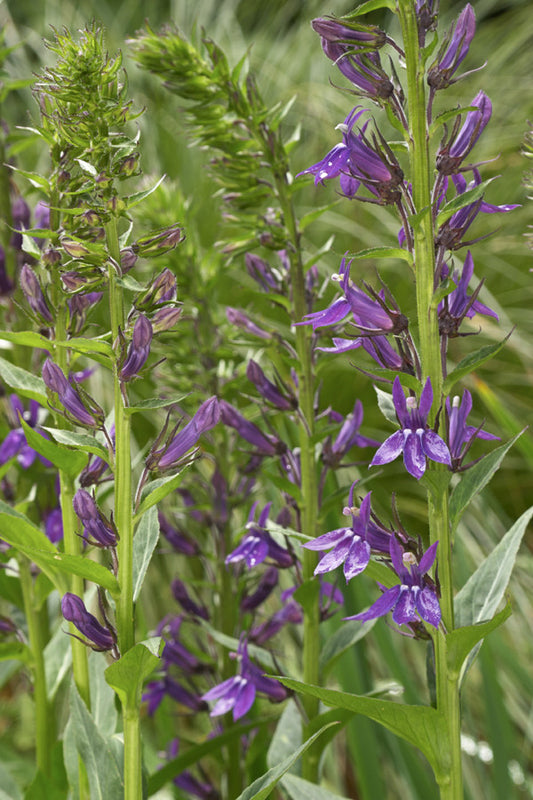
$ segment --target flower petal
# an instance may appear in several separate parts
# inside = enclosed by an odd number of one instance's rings
[[[343,563],[349,552],[351,541],[351,537],[346,537],[329,553],[321,559],[314,572],[315,575],[322,574],[333,570]]]
[[[347,582],[352,578],[361,573],[367,566],[369,562],[371,552],[370,545],[363,539],[359,537],[355,537],[353,541],[348,554],[345,560],[344,567],[344,574]]]
[[[368,609],[366,611],[359,614],[344,618],[344,620],[351,620],[356,619],[363,622],[383,616],[389,612],[395,605],[401,590],[401,586],[398,585],[385,591],[383,595]]]
[[[427,429],[422,435],[422,448],[424,452],[431,460],[451,466],[451,457],[447,446],[441,437],[431,429]]]
[[[370,464],[370,466],[389,463],[398,457],[404,448],[404,434],[403,430],[399,430],[386,439],[376,452]]]
[[[311,541],[305,542],[302,546],[310,550],[325,550],[333,547],[340,542],[347,536],[351,536],[351,529],[347,528],[342,528],[333,530],[322,535]]]
[[[441,618],[441,611],[438,599],[434,591],[427,586],[421,590],[416,599],[416,607],[422,619],[437,628],[439,626]]]
[[[426,468],[426,459],[422,445],[422,433],[411,431],[406,439],[404,449],[404,465],[409,473],[418,480],[422,477]]]
[[[400,594],[392,616],[394,622],[399,625],[408,623],[416,620],[415,592],[409,587],[403,584],[400,588]]]

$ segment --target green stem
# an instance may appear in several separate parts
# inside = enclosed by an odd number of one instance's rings
[[[54,722],[47,696],[46,681],[44,661],[44,649],[46,642],[46,632],[42,624],[41,617],[35,606],[32,576],[30,570],[30,562],[23,556],[19,556],[19,571],[25,614],[28,630],[29,645],[32,656],[31,668],[33,680],[33,690],[35,706],[35,727],[36,759],[37,767],[48,777],[51,772],[51,752],[55,742]]]
[[[407,95],[410,126],[409,148],[414,204],[419,220],[414,229],[414,256],[416,272],[416,294],[420,352],[423,380],[430,377],[437,409],[442,400],[443,375],[437,309],[433,301],[435,272],[434,223],[431,201],[431,181],[433,173],[430,161],[426,105],[424,64],[419,46],[415,5],[411,0],[398,0],[398,7],[404,42],[407,82]],[[442,714],[447,726],[447,744],[449,769],[443,776],[440,784],[441,800],[463,800],[460,740],[460,715],[458,677],[448,668],[447,643],[443,630],[439,630],[434,637],[438,709]],[[452,554],[448,508],[448,482],[445,467],[439,464],[430,464],[434,479],[428,492],[428,517],[431,543],[439,542],[438,559],[441,594],[442,624],[447,632],[454,630]],[[434,406],[432,419],[437,415]]]
[[[140,721],[140,707],[123,704],[124,748],[124,800],[142,800],[143,795],[142,788],[141,766],[142,762]]]
[[[314,442],[314,398],[316,390],[312,359],[311,332],[308,326],[296,326],[296,348],[299,366],[298,373],[299,405],[303,419],[299,427],[300,460],[301,468],[301,529],[307,536],[315,537],[317,530],[318,508],[318,492],[317,469]],[[318,557],[312,551],[306,550],[303,555],[303,581],[313,581],[314,592],[304,605],[303,638],[303,681],[316,686],[320,684],[319,663],[320,635],[319,590],[318,582],[313,579]],[[300,236],[285,176],[286,170],[278,172],[274,171],[277,192],[292,247],[289,248],[290,272],[293,306],[293,322],[301,321],[307,312],[305,282],[305,276],[301,257]],[[317,784],[320,753],[319,747],[311,747],[302,756],[302,778]],[[319,700],[305,695],[302,699],[308,722],[312,721],[319,713]],[[304,728],[304,740],[311,736],[307,722]]]

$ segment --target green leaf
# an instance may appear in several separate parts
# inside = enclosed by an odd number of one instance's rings
[[[74,338],[64,341],[54,341],[54,346],[71,349],[72,350],[84,354],[89,353],[93,354],[96,353],[106,356],[111,359],[113,356],[113,349],[110,343],[102,339],[96,338],[89,339],[79,338]]]
[[[264,800],[269,797],[275,787],[282,777],[301,756],[321,735],[326,730],[337,723],[333,722],[325,726],[319,731],[311,737],[302,745],[282,762],[269,770],[262,776],[256,780],[241,794],[237,800]]]
[[[421,385],[419,380],[413,375],[402,373],[401,380],[402,386],[409,388],[416,392],[419,395],[421,391]],[[372,366],[371,373],[377,377],[382,377],[392,383],[398,374],[397,371],[390,369]],[[395,424],[398,425],[396,417],[394,417]]]
[[[127,415],[131,415],[135,413],[153,409],[164,408],[176,403],[178,403],[184,399],[185,395],[168,398],[153,398],[140,401],[124,409]]]
[[[504,596],[514,565],[519,547],[528,524],[533,514],[533,506],[519,518],[469,579],[455,597],[455,615],[457,627],[463,627],[475,624],[483,620],[490,620]]]
[[[0,661],[9,660],[17,660],[23,663],[29,664],[32,660],[32,655],[28,646],[21,642],[16,641],[12,642],[0,642]]]
[[[447,758],[446,747],[446,724],[442,714],[435,709],[428,706],[407,705],[365,696],[355,695],[310,685],[280,676],[278,680],[290,689],[316,697],[326,705],[344,709],[363,715],[379,723],[398,736],[419,748],[429,761],[438,781],[444,772],[444,764]]]
[[[348,620],[343,622],[340,628],[327,639],[321,649],[319,664],[324,676],[335,662],[344,652],[370,632],[377,621],[377,618],[364,623],[357,620]]]
[[[109,569],[85,556],[68,554],[57,551],[53,553],[32,550],[24,553],[46,572],[57,587],[57,574],[55,577],[51,574],[54,569],[59,570],[64,573],[77,575],[96,584],[109,591],[115,599],[120,595],[120,587],[117,580]]]
[[[396,4],[394,0],[367,0],[355,9],[355,10],[344,16],[344,19],[351,19],[370,12],[376,10],[385,8],[396,14]]]
[[[89,783],[91,800],[113,800],[124,796],[124,782],[122,772],[122,765],[116,756],[116,747],[112,745],[110,737],[102,736],[73,683],[72,682],[70,694],[70,723],[68,729],[68,738],[74,746],[86,768]]]
[[[442,208],[437,217],[436,222],[437,229],[462,208],[475,202],[483,196],[486,189],[495,178],[491,178],[455,197]]]
[[[300,220],[299,227],[302,232],[311,224],[321,217],[324,213],[330,210],[335,207],[339,203],[336,202],[317,208],[316,208],[302,216]]]
[[[478,107],[472,106],[468,106],[466,107],[459,107],[445,111],[438,115],[434,120],[429,131],[430,139],[441,127],[441,126],[449,120],[454,118],[464,113],[468,113],[470,111],[478,110]]]
[[[91,714],[100,733],[104,736],[111,736],[115,733],[118,714],[115,699],[114,691],[105,679],[105,671],[108,664],[105,654],[91,651],[89,657],[90,692],[91,700]]]
[[[18,395],[36,400],[45,407],[47,407],[46,387],[44,381],[39,377],[23,369],[0,357],[0,378],[10,387],[15,390]]]
[[[449,509],[451,529],[455,529],[465,509],[472,500],[488,483],[500,466],[502,461],[506,454],[523,432],[523,430],[507,443],[497,448],[483,458],[471,468],[461,475],[461,479],[452,492]]]
[[[450,394],[452,387],[459,381],[496,355],[505,345],[510,335],[509,333],[501,342],[494,344],[485,346],[461,360],[457,366],[451,371],[444,382],[443,391],[446,396]]]
[[[103,459],[106,463],[110,464],[110,456],[108,450],[94,437],[87,434],[44,426],[43,429],[52,435],[55,441],[62,445],[95,455]]]
[[[449,633],[446,637],[447,650],[450,673],[459,676],[464,663],[472,652],[472,656],[468,661],[462,676],[463,681],[469,667],[479,648],[480,644],[485,637],[509,618],[512,612],[511,606],[508,602],[503,610],[490,620],[472,625],[457,628]]]
[[[183,753],[171,760],[151,775],[148,781],[148,796],[152,796],[177,775],[189,767],[196,764],[207,755],[215,753],[222,749],[227,744],[235,740],[240,740],[242,736],[253,730],[264,728],[272,722],[273,717],[264,717],[260,720],[255,720],[245,725],[234,725],[227,731],[220,735],[210,739],[203,743],[189,748]]]
[[[282,781],[283,788],[285,789],[293,800],[302,800],[303,797],[306,800],[347,800],[347,798],[334,794],[328,790],[315,784],[301,778],[296,775],[290,773],[285,775]]]
[[[127,206],[128,209],[132,208],[156,191],[157,189],[167,177],[164,174],[153,186],[147,189],[133,194],[126,198]]]
[[[116,692],[125,708],[138,709],[141,703],[142,689],[144,681],[156,668],[160,662],[159,656],[163,641],[161,637],[154,637],[143,642],[138,643],[105,670],[105,677],[107,682]]]
[[[51,767],[46,774],[38,770],[30,785],[26,790],[24,796],[24,800],[66,800],[69,796],[69,791],[63,758],[63,743],[59,741],[53,746],[51,757]]]
[[[137,601],[154,550],[158,542],[160,530],[158,518],[158,514],[156,506],[152,506],[142,517],[134,536],[133,545],[133,601]]]
[[[397,427],[398,427],[398,422],[394,405],[392,395],[382,390],[378,387],[374,385],[374,389],[377,395],[378,405],[380,410],[385,418]]]
[[[0,340],[9,341],[19,345],[42,349],[49,351],[53,343],[48,339],[40,334],[30,331],[13,332],[9,331],[0,331]]]
[[[143,498],[135,517],[135,521],[139,520],[144,512],[161,501],[165,497],[169,494],[174,491],[183,479],[185,472],[189,465],[186,463],[179,473],[152,481],[144,487]]]
[[[72,477],[76,476],[81,472],[87,461],[87,456],[82,452],[70,449],[62,445],[45,438],[37,431],[26,423],[24,419],[20,418],[20,423],[24,431],[28,445],[41,455],[48,459],[56,467]]]
[[[407,262],[411,266],[413,266],[413,260],[410,252],[402,248],[379,246],[368,248],[348,255],[348,258],[353,259],[375,258],[379,259],[384,258],[396,258]]]
[[[273,767],[282,761],[286,756],[287,752],[291,752],[297,749],[301,745],[302,733],[302,716],[294,700],[291,697],[287,702],[279,720],[271,740],[267,753],[266,761],[269,768]]]
[[[44,650],[44,657],[47,691],[48,700],[53,700],[65,676],[70,674],[72,662],[72,655],[71,638],[66,632],[66,627],[60,626],[47,644]]]

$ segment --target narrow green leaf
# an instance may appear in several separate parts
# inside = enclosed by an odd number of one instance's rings
[[[55,466],[63,471],[70,476],[74,477],[78,475],[85,465],[87,461],[87,457],[84,453],[77,450],[73,450],[69,448],[45,438],[37,431],[31,427],[21,417],[20,422],[25,434],[28,445],[41,455],[48,459]]]
[[[375,258],[379,259],[384,258],[396,258],[407,262],[411,266],[413,266],[412,256],[410,252],[402,248],[379,246],[364,249],[355,253],[349,253],[348,258],[354,259]]]
[[[285,707],[280,717],[268,748],[266,761],[269,768],[271,768],[283,761],[286,756],[287,752],[292,752],[298,748],[301,744],[302,736],[302,716],[294,700],[290,698],[285,705]]]
[[[446,753],[446,724],[442,714],[432,707],[401,704],[386,700],[352,694],[326,689],[283,677],[277,679],[290,689],[316,697],[326,705],[344,709],[363,715],[379,723],[392,732],[420,749],[431,765],[437,779],[442,776],[444,770],[443,766],[449,754]]]
[[[183,753],[171,760],[151,775],[148,781],[148,796],[152,796],[177,775],[189,767],[196,764],[204,757],[218,752],[227,744],[254,730],[264,728],[273,721],[273,717],[267,717],[260,720],[255,720],[245,725],[235,725],[221,735],[214,737],[199,745],[192,746]]]
[[[455,614],[457,627],[464,627],[475,624],[481,621],[491,619],[502,599],[507,588],[514,565],[519,547],[528,524],[533,514],[533,505],[519,518],[469,579],[455,597]]]
[[[288,773],[283,777],[282,782],[283,787],[288,793],[292,800],[301,800],[305,797],[305,800],[347,800],[347,798],[341,796],[333,793],[326,789],[301,778],[296,775]]]
[[[62,445],[75,448],[86,453],[95,455],[103,459],[106,463],[110,463],[110,458],[108,450],[94,437],[87,434],[64,430],[45,426],[43,429],[52,435],[55,441]]]
[[[483,347],[479,350],[470,354],[460,361],[458,365],[453,369],[444,381],[443,391],[446,396],[450,394],[454,384],[461,380],[497,354],[505,345],[510,335],[509,333],[501,342]]]
[[[436,224],[437,228],[441,226],[458,211],[462,208],[475,202],[483,196],[485,191],[494,178],[491,178],[455,197],[442,208],[437,217]]]
[[[321,217],[324,213],[330,210],[336,206],[338,202],[336,202],[314,209],[301,217],[299,227],[302,232],[311,224]]]
[[[326,640],[320,652],[320,658],[319,663],[323,676],[331,669],[335,662],[344,652],[370,632],[378,619],[376,619],[363,623],[357,620],[348,620],[342,623],[341,627]]]
[[[333,722],[323,728],[311,737],[293,753],[282,762],[269,770],[262,776],[256,780],[241,794],[237,800],[265,800],[271,793],[282,777],[301,756],[321,735],[326,730],[337,723]]]
[[[102,339],[95,338],[89,339],[77,338],[73,338],[65,341],[54,341],[54,345],[59,347],[71,349],[72,350],[84,354],[89,353],[93,354],[95,353],[103,355],[109,358],[113,358],[113,349],[110,343]]]
[[[74,555],[57,552],[53,553],[32,551],[30,558],[43,569],[47,568],[49,576],[53,568],[65,573],[77,575],[96,584],[109,591],[115,599],[120,595],[120,587],[117,580],[108,568],[82,555]],[[57,587],[57,578],[54,582]]]
[[[66,626],[60,626],[56,631],[46,646],[44,652],[44,657],[47,691],[48,700],[52,701],[65,677],[70,674],[72,662],[72,655],[71,638],[66,632]]]
[[[376,10],[385,8],[396,14],[396,3],[392,0],[367,0],[343,18],[350,19],[370,12]]]
[[[45,407],[47,406],[46,386],[41,378],[13,364],[5,359],[0,357],[0,378],[10,387],[16,390],[16,393],[21,396],[36,400]]]
[[[490,620],[472,625],[457,628],[449,633],[446,637],[449,667],[452,674],[454,673],[459,676],[464,663],[471,652],[475,649],[477,654],[478,649],[476,645],[480,644],[485,637],[508,619],[512,612],[510,603],[508,602],[503,610]],[[467,670],[464,670],[462,680],[463,680]]]
[[[31,651],[27,645],[18,641],[12,642],[4,642],[0,643],[0,661],[9,660],[16,660],[26,664],[31,663],[32,659]]]
[[[109,800],[123,797],[124,791],[124,784],[121,764],[116,757],[116,748],[112,746],[110,739],[101,735],[97,728],[93,719],[79,695],[73,682],[70,693],[70,716],[69,735],[81,760],[85,765],[89,783],[91,800]]]
[[[459,107],[443,112],[436,117],[430,127],[429,134],[431,138],[436,132],[440,131],[442,125],[448,121],[464,113],[471,111],[477,110],[477,107],[473,106],[468,106],[464,107]]]
[[[154,670],[160,662],[159,655],[163,641],[160,637],[154,637],[137,644],[105,670],[105,677],[107,682],[116,692],[125,708],[138,709],[141,703],[142,689],[144,681]]]
[[[451,529],[455,529],[465,509],[472,500],[488,483],[494,474],[499,468],[506,454],[522,434],[522,431],[505,444],[497,448],[487,455],[462,475],[460,481],[455,487],[451,495],[449,508]]]
[[[133,544],[133,598],[134,602],[137,600],[154,550],[158,542],[160,532],[157,507],[153,505],[142,517],[138,527],[135,533]]]
[[[126,198],[127,206],[128,208],[132,208],[156,191],[157,189],[167,177],[164,174],[153,186],[147,189],[133,194]]]
[[[179,473],[159,479],[157,479],[146,485],[143,492],[143,497],[138,510],[135,516],[135,521],[139,520],[144,512],[161,501],[165,497],[176,489],[183,479],[185,472],[189,465],[186,463]]]
[[[9,341],[19,345],[42,349],[49,350],[53,343],[50,340],[38,333],[30,331],[10,332],[12,331],[0,331],[0,340]]]
[[[131,415],[135,413],[153,409],[164,408],[182,401],[185,395],[182,395],[170,398],[152,398],[140,401],[136,403],[132,406],[128,406],[125,410],[126,414]]]
[[[397,427],[398,427],[398,422],[394,405],[392,395],[387,392],[385,392],[375,385],[374,387],[377,397],[379,408],[385,418]]]

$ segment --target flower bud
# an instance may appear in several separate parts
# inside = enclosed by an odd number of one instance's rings
[[[116,645],[116,636],[112,631],[100,624],[96,617],[88,612],[81,598],[71,593],[66,593],[63,597],[61,602],[62,614],[66,620],[73,623],[76,627],[89,641],[87,644],[93,649],[100,652],[107,651],[114,649]]]
[[[24,264],[21,269],[19,279],[22,290],[31,309],[40,319],[46,323],[53,323],[53,316],[44,293],[40,282],[35,273],[28,264]]]
[[[116,547],[119,538],[115,526],[100,512],[94,499],[85,489],[79,489],[76,493],[73,499],[73,507],[76,514],[82,523],[84,530],[84,536],[90,543],[103,548],[112,547]]]
[[[134,326],[132,338],[125,360],[119,370],[119,377],[122,382],[128,381],[137,376],[144,365],[149,355],[153,333],[151,323],[142,313],[137,319]]]

